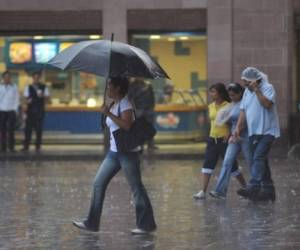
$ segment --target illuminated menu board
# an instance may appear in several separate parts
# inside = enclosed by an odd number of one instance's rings
[[[16,68],[28,70],[32,71],[33,70],[44,68],[52,67],[46,64],[50,60],[60,52],[65,49],[82,40],[77,40],[61,41],[57,39],[39,40],[39,41],[32,39],[22,40],[7,40],[5,44],[4,52],[5,62],[7,68]]]
[[[10,44],[8,53],[10,62],[16,64],[22,64],[30,62],[32,59],[32,44],[28,42],[15,42]]]
[[[38,63],[46,63],[51,59],[57,54],[57,43],[47,42],[41,42],[37,43],[34,43],[34,52],[35,62]]]

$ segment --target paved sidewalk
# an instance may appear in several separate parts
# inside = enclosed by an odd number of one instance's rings
[[[25,153],[20,151],[20,147],[18,145],[16,153],[8,153],[0,155],[0,160],[74,160],[78,159],[83,160],[93,160],[102,159],[104,156],[104,150],[103,145],[82,145],[80,144],[76,145],[72,144],[70,145],[44,145],[40,152],[35,152],[34,147],[28,152]],[[187,143],[183,144],[161,144],[157,145],[158,149],[152,152],[148,152],[146,148],[143,153],[144,157],[148,158],[171,159],[197,159],[202,158],[204,153],[205,147],[205,143]]]
[[[150,250],[293,250],[300,249],[300,202],[299,198],[300,190],[300,182],[299,165],[284,159],[278,159],[274,157],[270,161],[277,192],[277,199],[275,203],[268,202],[254,203],[238,197],[235,192],[239,187],[237,181],[233,179],[230,184],[227,200],[216,200],[209,196],[206,200],[196,201],[191,197],[200,187],[198,175],[202,160],[142,160],[142,167],[143,181],[151,200],[158,228],[156,232],[147,236],[132,236],[129,231],[135,227],[135,210],[131,202],[132,197],[129,186],[122,171],[113,178],[107,189],[100,226],[100,233],[89,233],[75,228],[72,224],[72,220],[85,218],[88,212],[93,180],[99,166],[99,161],[12,161],[0,162],[0,212],[0,250],[14,249],[35,250],[43,249],[90,250],[98,249],[107,250],[137,250],[141,249]],[[210,191],[216,182],[218,168],[209,185]],[[250,172],[244,168],[247,180]]]
[[[55,145],[51,144],[52,145],[43,145],[41,152],[35,152],[34,147],[28,152],[21,152],[21,146],[16,146],[17,152],[15,153],[0,153],[0,160],[12,160],[16,161],[33,160],[96,160],[103,159],[104,155],[104,150],[103,145],[98,144],[59,144]],[[158,150],[150,152],[144,150],[143,156],[147,159],[155,159],[170,160],[174,159],[179,160],[188,160],[201,159],[204,157],[205,147],[206,146],[205,142],[198,142],[193,143],[189,142],[189,143],[158,144]],[[288,155],[288,148],[275,144],[271,151],[271,157],[282,158],[286,158]]]

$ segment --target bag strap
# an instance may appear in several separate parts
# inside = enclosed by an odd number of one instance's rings
[[[115,103],[114,101],[109,105],[108,109],[110,110],[111,108]]]
[[[106,125],[106,121],[105,123],[107,116],[103,114],[101,114],[101,125],[102,129],[104,129]],[[111,108],[114,104],[114,102],[112,102],[109,106],[109,111]]]
[[[119,118],[121,113],[120,110],[120,102],[118,105],[118,116]]]

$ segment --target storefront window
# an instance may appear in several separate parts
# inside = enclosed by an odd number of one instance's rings
[[[2,50],[0,61],[0,69],[2,72],[7,69],[11,71],[13,75],[13,80],[18,84],[21,95],[26,86],[31,83],[31,72],[43,70],[42,80],[49,88],[51,95],[51,106],[90,106],[88,107],[98,106],[102,103],[105,84],[105,79],[94,75],[80,72],[55,70],[45,64],[58,53],[77,42],[85,40],[89,40],[91,36],[38,36],[39,37],[29,36],[15,36],[13,37],[0,37],[0,50]],[[92,36],[96,39],[102,38],[99,36]]]
[[[77,42],[98,37],[84,35],[82,36],[24,36],[0,37],[0,68],[1,71],[8,69],[12,72],[14,81],[18,84],[21,94],[27,85],[31,83],[31,73],[38,70],[43,70],[42,80],[48,87],[51,93],[52,106],[98,106],[102,104],[105,85],[105,79],[94,75],[80,72],[55,70],[44,64],[62,50],[67,48]],[[130,43],[135,46],[139,47],[147,52],[159,62],[169,75],[171,79],[150,80],[154,90],[157,103],[196,105],[201,105],[206,104],[207,78],[207,46],[206,35],[203,33],[167,33],[143,34],[139,33],[130,35]]]
[[[207,88],[207,38],[205,33],[185,32],[183,33],[161,33],[149,34],[133,33],[130,37],[131,43],[149,53],[153,58],[157,60],[162,67],[166,70],[171,79],[149,80],[153,86],[155,93],[157,103],[165,103],[174,104],[201,105],[206,104]]]

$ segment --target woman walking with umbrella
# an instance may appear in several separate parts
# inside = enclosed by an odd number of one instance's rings
[[[87,217],[84,221],[74,221],[73,225],[81,229],[96,232],[99,230],[100,220],[106,188],[113,177],[122,169],[132,191],[134,199],[136,211],[136,222],[137,228],[130,231],[134,234],[146,234],[156,230],[156,225],[151,204],[141,179],[139,153],[140,147],[138,147],[129,152],[118,152],[113,134],[114,131],[120,128],[126,130],[130,128],[134,120],[134,115],[133,108],[127,97],[129,82],[127,78],[111,78],[108,84],[107,91],[109,97],[113,99],[113,104],[109,109],[105,106],[101,106],[101,112],[107,116],[106,123],[110,132],[110,149],[100,167],[96,175],[94,182],[94,188],[89,213]]]
[[[142,183],[140,170],[139,155],[139,146],[128,152],[118,151],[113,132],[117,132],[118,129],[129,130],[135,119],[133,108],[127,97],[129,84],[128,77],[139,77],[155,79],[162,78],[169,78],[165,71],[144,51],[136,47],[119,42],[113,42],[113,35],[111,41],[106,40],[92,41],[84,41],[69,47],[50,60],[48,64],[63,70],[67,69],[92,73],[104,77],[109,80],[106,88],[108,96],[114,101],[112,106],[108,109],[104,104],[101,108],[101,112],[107,117],[105,122],[110,131],[110,149],[101,165],[95,178],[93,194],[89,213],[87,217],[84,221],[74,221],[73,223],[77,228],[95,232],[99,230],[100,220],[106,188],[112,178],[122,169],[129,183],[133,193],[136,210],[136,222],[137,228],[132,230],[132,234],[146,234],[154,231],[156,227],[151,204],[146,191]]]

